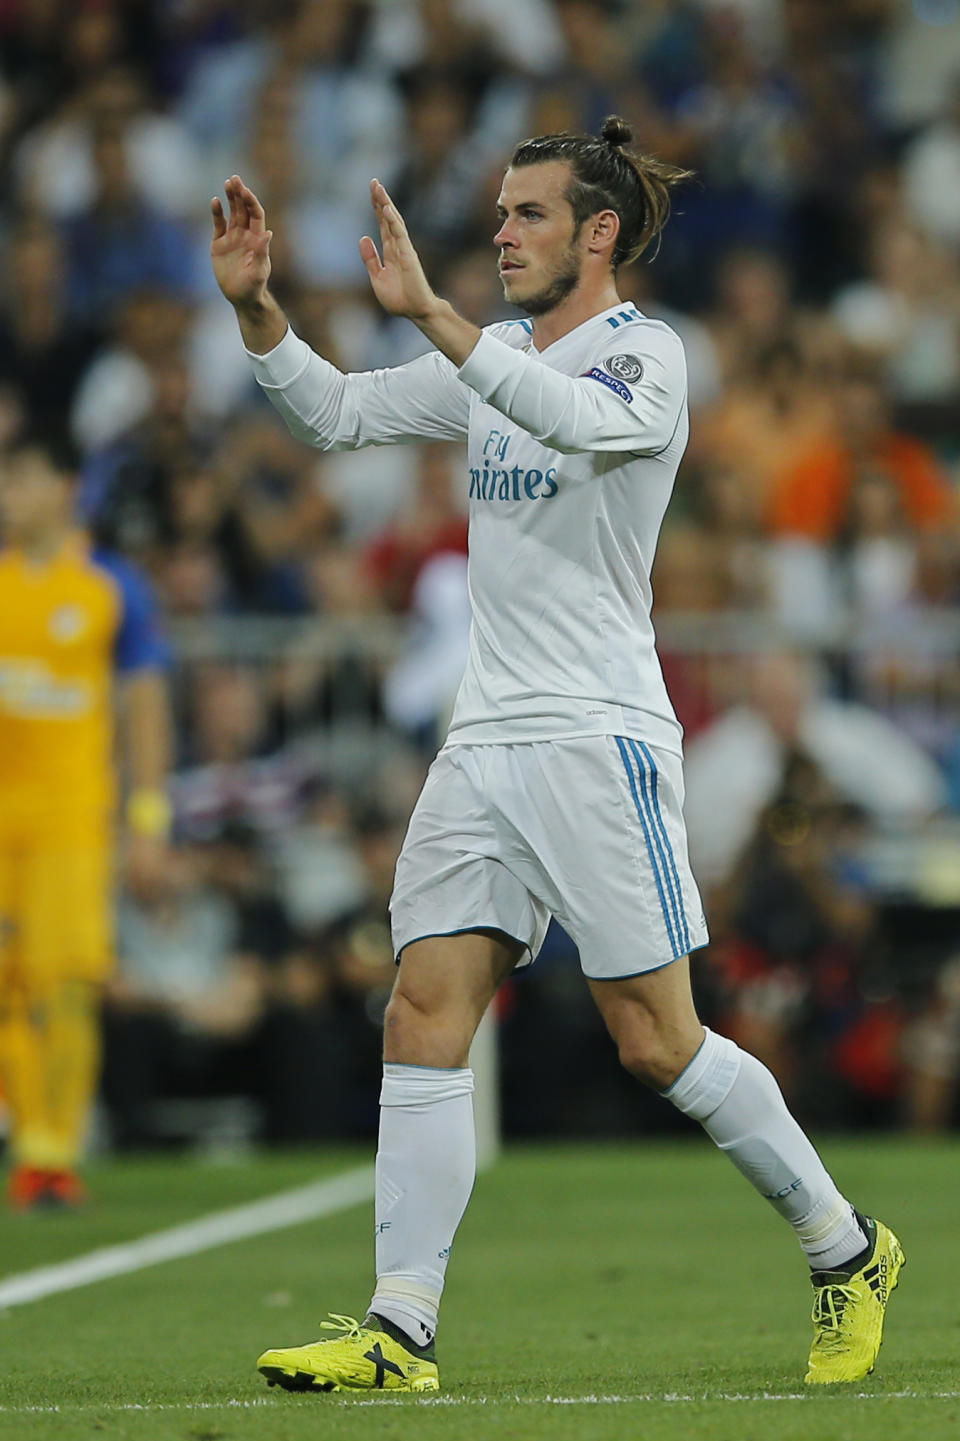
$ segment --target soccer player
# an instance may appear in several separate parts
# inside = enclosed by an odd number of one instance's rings
[[[599,137],[548,135],[523,142],[514,151],[499,194],[496,245],[504,295],[529,317],[478,330],[431,290],[403,222],[382,183],[370,182],[382,251],[366,236],[359,245],[375,295],[387,312],[411,318],[437,349],[398,369],[344,376],[296,336],[268,289],[270,235],[258,199],[236,175],[226,183],[229,213],[214,199],[212,261],[221,290],[233,304],[257,378],[296,436],[327,449],[467,436],[472,624],[468,661],[446,742],[430,770],[398,862],[391,911],[398,975],[387,1013],[376,1190],[376,1287],[362,1325],[342,1315],[322,1324],[340,1335],[261,1355],[260,1372],[288,1389],[430,1391],[439,1387],[433,1341],[448,1255],[475,1179],[470,1039],[501,981],[536,956],[552,913],[578,944],[587,983],[627,1069],[697,1122],[793,1229],[812,1267],[815,1333],[806,1380],[820,1384],[858,1379],[873,1369],[886,1305],[902,1263],[901,1246],[887,1227],[854,1211],[789,1113],[773,1075],[753,1057],[700,1024],[691,995],[688,954],[708,937],[688,859],[682,816],[681,733],[664,688],[650,620],[650,576],[657,536],[687,437],[685,362],[677,335],[617,296],[616,267],[640,254],[664,227],[677,170],[626,149],[630,130],[612,116]]]
[[[98,1072],[100,994],[111,964],[112,825],[115,791],[112,712],[114,674],[123,681],[123,760],[130,789],[126,807],[130,879],[149,887],[162,855],[170,813],[164,787],[168,753],[165,645],[159,633],[152,595],[144,580],[122,560],[93,551],[73,523],[74,460],[63,442],[38,431],[21,436],[0,459],[0,845],[0,1077],[11,1116],[9,1201],[18,1208],[76,1205],[85,1195],[78,1168]]]

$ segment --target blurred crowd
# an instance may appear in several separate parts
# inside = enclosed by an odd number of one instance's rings
[[[703,1014],[771,1064],[799,1113],[821,1124],[956,1125],[960,1064],[960,671],[956,668],[960,576],[960,2],[952,0],[190,0],[0,0],[0,444],[27,418],[69,430],[81,456],[81,514],[98,539],[141,564],[157,587],[181,658],[172,674],[178,720],[177,843],[162,881],[119,902],[119,968],[109,1005],[105,1095],[117,1144],[155,1142],[157,1095],[254,1092],[260,1134],[280,1142],[369,1133],[375,1120],[380,1018],[393,973],[385,906],[403,826],[451,703],[465,648],[465,490],[457,447],[428,446],[322,456],[291,440],[261,397],[208,263],[209,200],[236,171],[258,192],[274,234],[272,286],[301,336],[346,370],[404,363],[424,347],[418,330],[377,310],[358,254],[373,174],[390,186],[438,290],[478,324],[507,318],[490,241],[504,160],[519,137],[555,130],[594,131],[611,111],[626,116],[643,148],[694,171],[656,256],[621,271],[621,294],[676,327],[687,347],[693,432],[653,574],[665,673],[687,735],[689,825],[714,940],[695,966]],[[668,1123],[637,1102],[582,1002],[568,942],[554,931],[539,967],[510,984],[501,1002],[505,1122],[516,1134],[597,1130],[600,1108],[616,1131]]]

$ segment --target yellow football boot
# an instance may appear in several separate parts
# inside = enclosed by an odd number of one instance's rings
[[[815,1296],[813,1310],[814,1335],[805,1380],[807,1384],[830,1384],[860,1380],[872,1372],[881,1342],[887,1300],[897,1285],[904,1255],[898,1238],[882,1223],[858,1214],[858,1219],[867,1234],[870,1249],[865,1260],[853,1271],[819,1271],[812,1273]]]
[[[403,1334],[371,1314],[361,1324],[351,1317],[330,1313],[332,1319],[321,1323],[321,1328],[341,1332],[339,1336],[319,1340],[303,1346],[265,1351],[258,1359],[257,1366],[271,1386],[277,1384],[290,1391],[372,1391],[433,1392],[439,1389],[438,1371],[433,1346],[422,1350],[397,1338]]]

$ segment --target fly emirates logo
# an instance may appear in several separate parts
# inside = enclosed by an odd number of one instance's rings
[[[471,467],[469,498],[486,501],[512,501],[548,499],[556,495],[559,489],[556,480],[557,470],[554,466],[544,471],[536,468],[526,469],[520,466],[509,468],[499,463],[506,461],[510,437],[493,428],[483,445],[483,467]]]

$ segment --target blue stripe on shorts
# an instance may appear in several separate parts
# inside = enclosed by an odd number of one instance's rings
[[[654,758],[647,745],[642,742],[630,741],[636,753],[637,746],[643,754],[650,768],[651,793],[658,826],[667,853],[669,870],[668,880],[673,879],[670,888],[672,897],[674,886],[676,891],[676,914],[678,929],[685,951],[689,952],[691,945],[685,912],[681,884],[672,847],[661,811],[658,793],[658,773]]]
[[[636,810],[641,823],[661,905],[664,921],[675,960],[685,953],[682,945],[678,944],[678,935],[671,912],[676,913],[676,901],[672,893],[669,873],[666,877],[671,894],[669,904],[664,886],[664,877],[661,873],[661,860],[665,863],[662,844],[655,825],[647,794],[646,777],[642,758],[632,749],[635,744],[620,737],[615,737],[627,775]],[[637,779],[631,759],[631,753],[637,765],[644,797],[643,804],[637,787]]]

